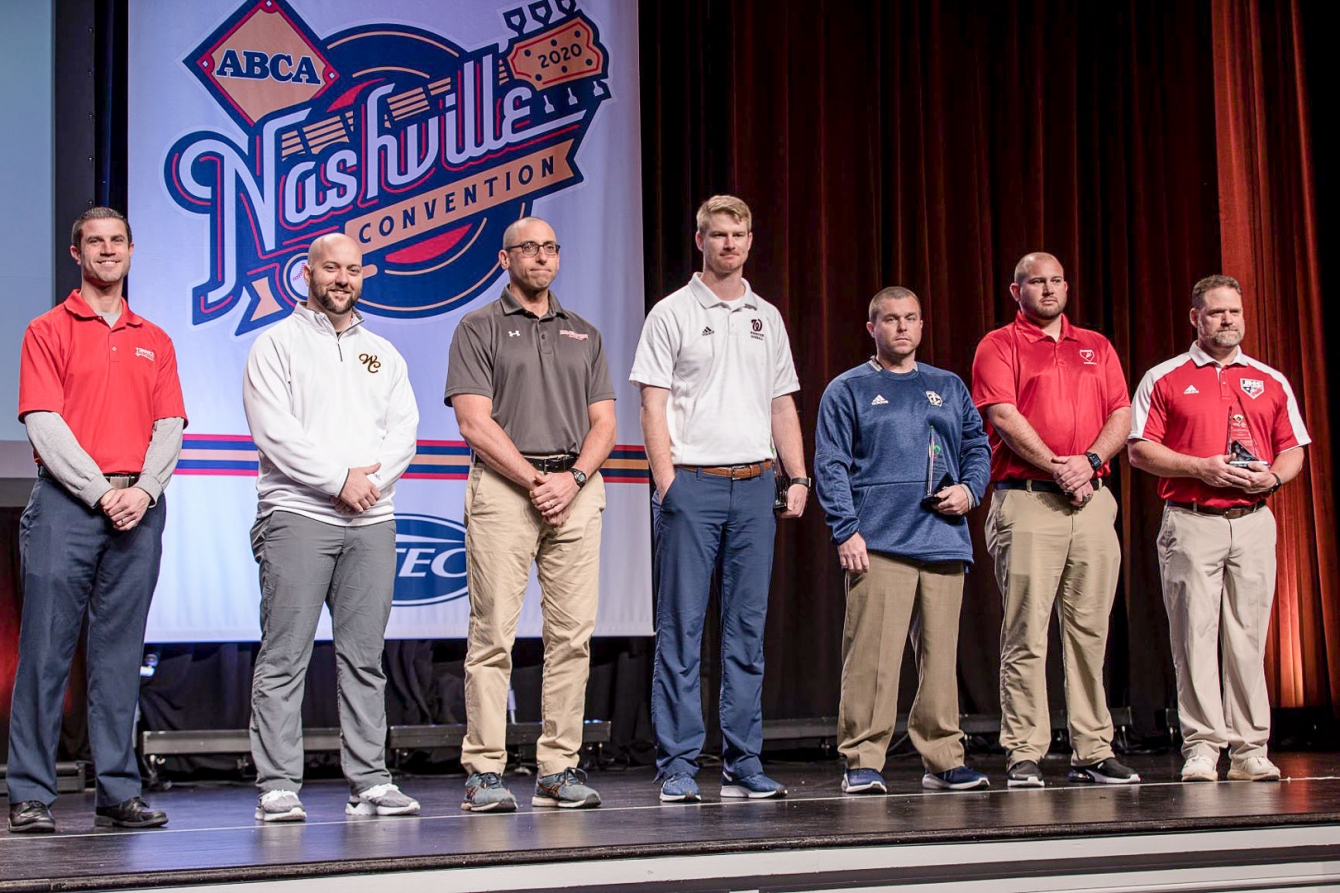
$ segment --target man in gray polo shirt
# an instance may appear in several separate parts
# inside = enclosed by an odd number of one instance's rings
[[[537,218],[521,218],[506,229],[498,260],[510,279],[500,298],[462,318],[452,341],[445,396],[474,455],[465,498],[466,546],[470,615],[465,675],[467,730],[460,759],[469,773],[463,809],[480,812],[516,810],[516,797],[504,786],[506,708],[516,627],[532,564],[536,565],[541,590],[545,657],[542,696],[543,732],[537,744],[538,777],[532,806],[569,808],[599,806],[600,799],[578,767],[591,639],[597,611],[601,517],[606,501],[600,469],[613,447],[615,436],[614,394],[598,329],[562,306],[548,288],[559,268],[559,246],[550,225]]]
[[[792,393],[800,388],[783,319],[775,307],[755,294],[741,274],[752,243],[751,211],[735,196],[713,196],[698,209],[696,243],[703,256],[703,269],[684,287],[655,304],[644,325],[629,379],[641,385],[641,421],[655,488],[656,646],[652,698],[652,710],[662,802],[692,802],[701,799],[695,778],[705,735],[699,687],[701,641],[713,574],[720,577],[722,679],[720,716],[724,745],[721,797],[751,798],[784,797],[786,788],[763,773],[761,766],[763,642],[775,533],[773,443],[788,478],[781,517],[796,518],[803,512],[811,482],[805,476],[802,434]]]

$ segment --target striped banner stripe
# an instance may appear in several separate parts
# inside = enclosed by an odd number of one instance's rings
[[[176,474],[219,476],[255,476],[257,472],[257,450],[250,437],[242,435],[204,434],[185,434]],[[420,479],[465,480],[468,476],[471,460],[470,448],[462,441],[419,441],[415,457],[404,474],[405,478]],[[644,448],[638,445],[617,445],[600,471],[607,483],[647,483],[651,478]]]

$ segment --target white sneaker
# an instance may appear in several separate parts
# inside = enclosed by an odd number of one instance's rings
[[[1216,762],[1206,755],[1196,754],[1186,759],[1181,770],[1181,782],[1216,782],[1218,778]]]
[[[376,815],[383,816],[416,815],[420,810],[420,805],[417,801],[401,792],[395,784],[388,783],[374,786],[355,795],[351,795],[346,805],[346,815],[367,816]]]
[[[1227,776],[1229,780],[1250,781],[1278,781],[1281,777],[1281,771],[1266,756],[1252,756],[1240,761],[1233,761]]]
[[[256,820],[267,822],[305,821],[306,814],[296,792],[283,789],[277,789],[260,794],[254,816]]]

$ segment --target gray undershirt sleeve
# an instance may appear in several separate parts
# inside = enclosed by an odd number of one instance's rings
[[[102,496],[111,488],[94,460],[80,445],[68,425],[59,413],[48,411],[28,412],[23,419],[28,438],[47,472],[68,490],[92,508],[97,506]]]
[[[93,508],[111,487],[94,461],[78,442],[68,425],[57,412],[44,411],[27,413],[23,419],[28,437],[47,472],[69,491]],[[150,443],[146,451],[140,478],[136,485],[148,494],[153,504],[157,502],[175,469],[181,449],[184,420],[178,417],[156,420]]]
[[[152,436],[144,458],[141,475],[136,485],[149,494],[152,504],[156,504],[177,465],[181,451],[184,420],[178,416],[156,420]]]

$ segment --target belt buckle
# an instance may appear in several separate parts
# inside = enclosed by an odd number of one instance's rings
[[[731,481],[750,479],[749,473],[754,466],[754,462],[748,464],[736,465],[730,466],[730,477]]]

